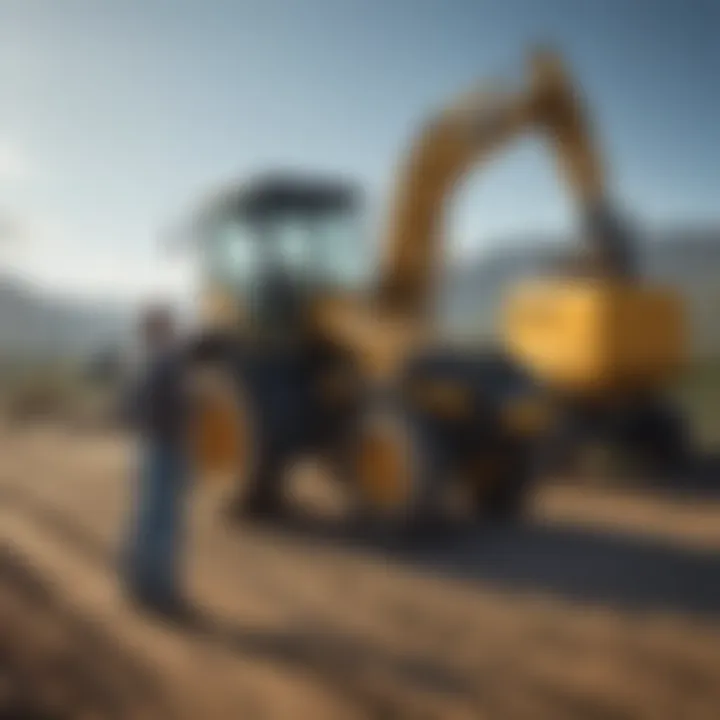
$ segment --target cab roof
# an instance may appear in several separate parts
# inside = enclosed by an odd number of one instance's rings
[[[276,172],[255,177],[241,184],[223,189],[201,208],[199,217],[206,220],[226,214],[234,214],[252,221],[259,220],[281,212],[316,213],[350,210],[357,206],[359,199],[359,189],[353,184],[344,179],[306,174]]]

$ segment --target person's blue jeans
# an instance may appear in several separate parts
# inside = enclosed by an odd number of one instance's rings
[[[126,541],[124,563],[124,578],[130,592],[140,599],[152,602],[172,602],[180,597],[178,590],[183,535],[184,501],[187,489],[187,467],[182,451],[178,448],[150,442],[141,447],[140,463],[135,494],[132,521]]]

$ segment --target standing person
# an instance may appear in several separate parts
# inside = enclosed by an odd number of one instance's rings
[[[187,609],[180,587],[180,563],[184,530],[184,503],[188,489],[187,436],[187,400],[184,390],[184,363],[177,341],[175,324],[170,310],[154,306],[143,315],[140,325],[140,338],[146,353],[145,366],[131,395],[130,418],[138,435],[137,473],[132,515],[126,542],[124,578],[130,597],[143,607],[166,614],[184,613]]]

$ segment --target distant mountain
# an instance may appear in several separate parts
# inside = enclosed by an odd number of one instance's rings
[[[0,275],[0,358],[46,357],[79,358],[111,346],[131,344],[135,308],[116,303],[80,301],[46,294],[11,277]],[[561,238],[555,239],[526,237],[509,243],[483,257],[464,259],[462,263],[448,269],[441,287],[441,313],[455,325],[477,336],[491,336],[496,333],[503,294],[522,277],[546,271],[573,246]],[[672,284],[684,294],[688,305],[694,352],[699,355],[720,353],[720,228],[680,229],[656,234],[641,243],[639,257],[642,273],[648,277]],[[181,315],[192,315],[188,308],[181,308]]]
[[[641,241],[638,250],[638,259],[642,276],[676,287],[684,296],[688,310],[693,352],[697,355],[720,353],[720,227],[704,229],[680,229],[658,233]],[[512,285],[525,277],[547,272],[575,246],[563,239],[551,240],[528,237],[511,243],[483,257],[465,260],[447,271],[441,290],[442,313],[458,328],[483,336],[493,336],[497,331],[503,296]]]
[[[129,336],[132,319],[130,309],[119,304],[84,301],[49,295],[12,277],[0,275],[0,359],[35,359],[40,358],[69,359],[83,357],[107,346],[124,343]]]

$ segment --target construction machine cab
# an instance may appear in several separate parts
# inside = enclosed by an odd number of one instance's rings
[[[367,267],[359,224],[359,195],[355,187],[341,180],[279,174],[254,180],[239,189],[234,189],[215,201],[202,213],[199,231],[203,291],[208,305],[206,319],[213,322],[223,318],[245,327],[280,333],[302,329],[308,302],[316,295],[338,289],[346,290],[363,284]]]

